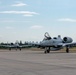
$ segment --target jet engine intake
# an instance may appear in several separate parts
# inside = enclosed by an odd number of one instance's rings
[[[72,38],[68,37],[64,37],[63,39],[63,43],[71,43],[73,41]]]

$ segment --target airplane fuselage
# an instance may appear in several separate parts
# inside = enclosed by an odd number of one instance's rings
[[[58,38],[56,39],[44,40],[39,43],[41,44],[39,45],[48,47],[51,46],[49,47],[56,46],[60,43],[62,43],[62,39]]]

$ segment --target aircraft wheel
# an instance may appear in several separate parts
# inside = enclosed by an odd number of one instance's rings
[[[44,51],[45,55],[47,52],[48,51]]]
[[[66,48],[66,53],[69,53],[69,48]]]
[[[16,50],[17,52],[17,47]]]
[[[47,53],[50,53],[50,50],[47,50]]]
[[[8,49],[11,51],[11,48]]]
[[[20,50],[21,52],[21,47]]]
[[[45,53],[50,53],[50,50],[45,50],[44,53],[47,54]]]

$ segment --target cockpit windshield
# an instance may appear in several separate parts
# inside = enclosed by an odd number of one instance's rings
[[[49,40],[53,38],[50,37],[46,37],[48,38],[44,38],[43,40]]]
[[[47,31],[44,35],[46,37],[42,40],[48,40],[52,39]]]

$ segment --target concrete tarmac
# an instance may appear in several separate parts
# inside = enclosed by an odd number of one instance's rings
[[[35,51],[27,50],[23,51],[25,50],[19,51],[15,51],[15,50],[13,51],[0,51],[0,75],[76,75],[76,53],[72,53],[56,52],[52,52],[48,54],[44,54],[43,51]]]

